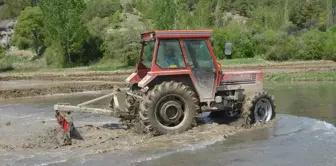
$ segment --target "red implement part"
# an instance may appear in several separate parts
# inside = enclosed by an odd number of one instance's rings
[[[61,115],[61,113],[57,113],[55,116],[57,120],[58,124],[62,126],[64,133],[69,133],[70,131],[70,126],[71,124]]]
[[[72,128],[73,130],[73,124],[70,117],[69,118],[69,114],[64,112],[60,112],[56,111],[56,115],[55,116],[57,120],[58,124],[62,126],[63,131],[61,131],[57,134],[56,138],[59,144],[63,146],[66,145],[70,145],[72,144],[71,139],[71,133],[70,135]]]

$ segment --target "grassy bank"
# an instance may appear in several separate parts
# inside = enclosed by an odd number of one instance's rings
[[[122,70],[133,69],[136,67],[134,66],[128,66],[121,64],[111,63],[97,64],[93,64],[89,66],[70,68],[47,68],[46,65],[41,66],[41,65],[36,66],[31,64],[41,64],[41,60],[36,60],[30,61],[20,57],[0,57],[0,72],[52,72],[56,72],[79,71],[109,71]],[[223,66],[230,65],[259,64],[270,64],[275,63],[277,62],[267,61],[258,57],[254,58],[231,59],[220,60],[220,62]]]
[[[318,81],[316,82],[323,81],[330,81],[335,82],[336,80],[336,72],[331,72],[327,73],[293,73],[289,74],[285,73],[273,73],[267,74],[265,75],[265,79],[266,81],[275,82],[292,82],[290,81],[297,82],[302,81],[311,82]]]

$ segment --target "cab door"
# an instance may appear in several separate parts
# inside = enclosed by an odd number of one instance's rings
[[[201,40],[184,40],[182,41],[183,43],[189,65],[192,72],[192,74],[195,79],[197,83],[197,88],[199,92],[200,98],[205,101],[208,100],[212,100],[213,96],[215,83],[217,74],[215,64],[213,60],[206,41],[205,39]]]

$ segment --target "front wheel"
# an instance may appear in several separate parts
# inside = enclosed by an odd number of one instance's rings
[[[199,102],[198,98],[193,90],[189,87],[184,85],[184,84],[171,81],[172,82],[164,82],[161,84],[156,86],[150,91],[148,93],[146,97],[141,104],[139,115],[141,123],[144,129],[144,132],[155,135],[170,134],[180,133],[185,131],[191,128],[196,125],[196,115],[199,109],[200,109],[198,104]]]
[[[264,91],[260,92],[259,92],[252,96],[247,97],[244,103],[243,110],[243,115],[246,121],[246,125],[252,125],[256,123],[265,123],[273,119],[275,119],[274,118],[276,114],[275,109],[274,98],[268,92]]]

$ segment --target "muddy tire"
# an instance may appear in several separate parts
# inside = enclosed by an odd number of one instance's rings
[[[140,107],[140,100],[132,96],[128,95],[127,95],[125,103],[127,115],[121,116],[121,124],[124,128],[129,129],[133,127],[134,127],[135,123],[139,122],[138,121],[137,115],[138,115]],[[139,90],[133,90],[132,93],[137,95],[141,96],[144,94]]]
[[[132,113],[130,114],[134,114],[134,115],[138,112],[140,104],[139,100],[132,96],[128,95],[127,95],[125,103],[126,107],[126,111]],[[133,91],[131,92],[137,95],[141,96],[143,94],[139,91]]]
[[[247,96],[244,102],[243,109],[243,117],[245,120],[245,124],[244,124],[246,127],[250,127],[255,124],[258,123],[266,123],[271,120],[275,118],[276,113],[275,110],[274,97],[269,94],[269,93],[265,91],[261,91],[251,96]]]
[[[175,134],[183,132],[188,130],[196,126],[196,120],[197,112],[200,110],[198,97],[192,89],[184,84],[171,81],[172,82],[164,82],[160,84],[155,86],[152,90],[149,91],[147,95],[141,103],[140,108],[139,116],[143,131],[145,133],[153,135]]]

